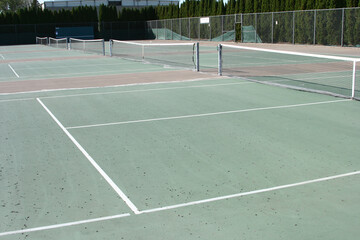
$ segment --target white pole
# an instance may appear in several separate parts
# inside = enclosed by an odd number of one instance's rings
[[[354,100],[355,96],[355,89],[356,73],[356,67],[357,61],[353,61],[353,69],[352,84],[352,97]]]

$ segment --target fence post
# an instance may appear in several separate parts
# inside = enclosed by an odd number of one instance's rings
[[[343,48],[344,42],[344,8],[342,8],[342,22],[341,37],[341,45]]]
[[[221,14],[221,36],[222,36],[221,40],[224,41],[224,25],[223,27],[224,23],[224,18]]]
[[[255,36],[255,43],[257,43],[257,13],[255,13],[255,34],[254,32]]]
[[[182,23],[181,18],[177,19],[179,20],[179,24],[180,28],[179,26],[180,30],[179,28],[180,32],[180,40],[182,40]]]
[[[171,18],[170,22],[171,20],[171,40],[175,40],[173,38],[173,21]]]
[[[198,38],[200,41],[201,35],[201,31],[200,33],[201,29],[200,16],[199,18],[199,24],[198,22],[199,26],[198,25],[199,31]]]
[[[316,16],[317,12],[318,11],[314,10],[314,30],[313,43],[315,46],[316,42]]]
[[[154,20],[156,21],[156,38],[154,39],[158,39],[158,20]]]
[[[188,18],[188,31],[189,35],[187,36],[189,36],[189,40],[191,40],[191,33],[190,26],[191,28],[190,23],[190,18]]]
[[[243,35],[242,31],[243,23],[243,13],[241,13],[241,24],[240,29],[241,27],[240,32],[240,42],[243,42]]]
[[[292,44],[295,44],[295,11],[293,11],[293,18],[292,33]]]
[[[211,34],[212,36],[211,31],[212,28],[211,23],[211,18],[213,17],[209,17],[209,32],[210,30],[209,37],[209,41],[211,41]]]
[[[272,11],[272,22],[271,37],[271,43],[274,43],[273,39],[274,41],[274,14]]]

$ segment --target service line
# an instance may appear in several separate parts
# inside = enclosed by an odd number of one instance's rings
[[[66,129],[76,129],[85,128],[100,127],[116,125],[130,124],[139,123],[159,121],[172,120],[179,119],[194,118],[211,116],[229,114],[258,111],[278,109],[292,108],[299,107],[316,105],[333,103],[340,102],[351,101],[351,99],[343,99],[341,100],[336,100],[317,102],[299,104],[287,105],[274,106],[270,107],[265,107],[245,109],[235,110],[231,111],[215,112],[199,114],[187,115],[167,117],[159,118],[145,119],[125,121],[105,123],[87,125],[67,127]]]

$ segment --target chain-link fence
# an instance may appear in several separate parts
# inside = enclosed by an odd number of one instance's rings
[[[220,41],[232,41],[266,43],[320,44],[325,45],[354,46],[360,47],[360,8],[346,8],[344,9],[318,10],[247,14],[240,14],[206,17],[208,20],[202,22],[200,17],[147,21],[117,22],[109,22],[46,24],[0,25],[0,45],[21,44],[30,44],[35,43],[35,36],[56,37],[55,27],[69,27],[92,26],[94,30],[94,34],[95,38],[126,40],[161,39],[168,40],[197,40]]]
[[[228,15],[209,17],[209,21],[200,21],[201,17],[148,21],[148,32],[152,32],[156,39],[165,39],[160,35],[155,34],[160,31],[164,31],[168,32],[167,36],[172,40],[198,40],[221,41],[232,41],[249,42],[272,43],[313,44],[348,46],[356,46],[360,47],[360,8],[344,8],[340,9],[295,11]]]

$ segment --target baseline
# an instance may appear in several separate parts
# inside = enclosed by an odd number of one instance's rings
[[[0,233],[0,237],[5,236],[11,235],[18,234],[33,232],[47,230],[66,227],[72,226],[89,223],[104,221],[109,220],[126,217],[130,216],[129,212],[124,214],[115,215],[91,219],[76,221],[66,223],[51,225],[39,227],[30,228],[26,229],[12,231],[4,232]]]
[[[354,172],[350,172],[348,173],[331,176],[301,182],[283,185],[278,186],[269,188],[262,189],[246,192],[233,194],[224,196],[206,199],[179,204],[163,207],[151,209],[140,211],[140,214],[147,213],[157,212],[167,210],[184,207],[195,205],[212,202],[216,201],[229,199],[239,197],[256,194],[273,191],[288,188],[315,183],[342,178],[350,176],[359,175],[360,171],[356,171]]]
[[[145,214],[168,210],[185,207],[223,200],[240,197],[257,194],[289,188],[321,182],[328,181],[351,176],[360,175],[360,171],[351,172],[337,175],[320,178],[289,184],[272,187],[270,188],[260,189],[252,191],[228,195],[212,198],[195,201],[179,204],[156,208],[141,211],[137,214]],[[0,237],[9,235],[20,234],[31,232],[47,230],[66,227],[88,223],[106,221],[114,219],[126,217],[131,216],[128,212],[124,214],[116,215],[90,219],[71,222],[60,224],[51,225],[26,229],[4,232],[0,233]]]

